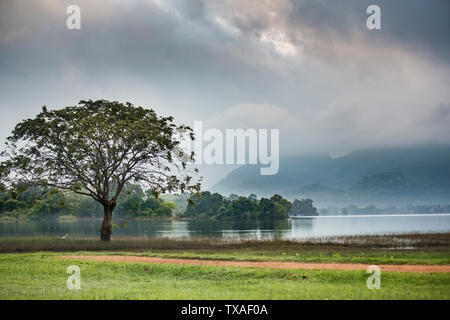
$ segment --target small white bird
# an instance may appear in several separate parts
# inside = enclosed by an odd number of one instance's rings
[[[69,235],[70,234],[65,234],[65,235],[60,238],[62,239],[66,239]]]

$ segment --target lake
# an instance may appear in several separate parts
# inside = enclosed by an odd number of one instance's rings
[[[341,216],[326,216],[293,218],[275,221],[201,221],[129,221],[127,226],[114,231],[113,236],[148,237],[199,237],[203,236],[234,237],[271,238],[294,239],[312,237],[369,234],[402,233],[417,232],[450,232],[450,214],[427,214],[421,215],[415,214],[413,215],[381,215]],[[86,221],[68,222],[46,221],[31,221],[29,222],[0,222],[0,237],[23,237],[42,236],[51,237],[69,234],[69,237],[96,237],[102,221]],[[120,224],[124,220],[119,220],[115,223]]]

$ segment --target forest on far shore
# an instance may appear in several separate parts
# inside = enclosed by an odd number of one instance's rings
[[[201,219],[284,219],[290,216],[344,215],[353,214],[378,214],[395,213],[399,214],[412,213],[450,213],[450,205],[421,205],[399,208],[395,207],[379,208],[373,205],[362,207],[351,205],[344,207],[315,208],[312,199],[296,199],[292,202],[277,194],[270,197],[260,199],[254,194],[247,196],[241,196],[234,194],[227,196],[206,191],[190,196],[186,194],[177,195],[171,194],[157,197],[149,190],[143,190],[140,186],[128,185],[115,210],[114,215],[121,218],[130,219],[170,219],[174,218]],[[96,201],[88,197],[69,192],[61,193],[53,193],[47,192],[40,188],[30,188],[25,191],[17,194],[8,191],[0,192],[0,219],[4,220],[29,219],[55,219],[59,218],[80,219],[100,219],[103,215],[103,207]]]
[[[228,197],[206,191],[190,196],[185,194],[179,195],[169,195],[158,197],[150,190],[145,190],[141,187],[136,185],[128,185],[119,201],[114,213],[117,217],[133,219],[138,218],[179,218],[202,219],[285,219],[291,214],[317,215],[317,211],[312,205],[312,200],[295,200],[294,204],[279,195],[259,199],[253,194],[247,197],[234,195]],[[93,199],[70,192],[60,193],[54,193],[48,192],[41,188],[30,188],[21,193],[5,192],[0,192],[0,217],[15,219],[52,219],[60,217],[71,217],[75,219],[95,219],[103,217],[103,207]]]

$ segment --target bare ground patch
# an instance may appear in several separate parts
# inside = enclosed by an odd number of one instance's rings
[[[295,269],[307,269],[330,270],[366,270],[369,265],[365,264],[333,263],[309,263],[287,262],[253,262],[231,261],[198,260],[192,259],[175,259],[151,257],[123,256],[60,256],[60,258],[71,259],[80,259],[98,261],[127,262],[167,264],[188,265],[213,266],[228,266],[239,267],[262,268]],[[450,272],[450,265],[378,265],[382,271],[410,272],[421,273],[434,273],[432,272],[446,273]]]

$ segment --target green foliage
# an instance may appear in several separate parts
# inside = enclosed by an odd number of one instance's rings
[[[41,188],[34,187],[28,189],[24,192],[17,194],[13,192],[0,192],[0,216],[26,216],[30,218],[49,218],[64,215],[66,209],[64,196],[62,194],[45,191]]]
[[[292,215],[297,216],[297,215],[304,216],[317,216],[318,214],[317,210],[318,209],[313,206],[313,201],[310,199],[303,199],[301,200],[295,199],[292,206]]]
[[[186,210],[188,203],[189,195],[185,193],[181,193],[183,194],[166,194],[161,196],[162,199],[167,202],[173,203],[175,207],[172,211],[173,216],[174,215],[178,215],[182,213]]]
[[[154,110],[134,106],[128,102],[124,104],[116,101],[96,100],[80,101],[79,105],[51,111],[45,107],[35,118],[25,120],[17,124],[6,144],[7,148],[1,155],[6,161],[0,163],[0,190],[6,189],[23,191],[21,187],[36,186],[72,192],[81,195],[89,196],[104,207],[104,219],[101,232],[101,240],[109,242],[112,229],[111,219],[119,198],[128,183],[145,186],[157,198],[160,193],[181,191],[194,193],[200,191],[200,182],[195,182],[186,165],[194,160],[194,153],[186,154],[180,146],[181,142],[195,139],[192,129],[183,125],[174,125],[172,117],[158,117]],[[38,203],[37,212],[47,214],[54,212],[48,203]],[[150,206],[144,214],[153,216],[156,209]],[[168,215],[168,208],[160,209],[156,215]],[[7,206],[14,207],[15,203],[9,202]]]
[[[118,199],[127,183],[140,184],[151,190],[156,194],[181,190],[182,191],[197,192],[200,187],[186,171],[186,163],[193,160],[193,154],[185,154],[179,147],[182,138],[195,138],[190,127],[174,125],[172,117],[158,117],[153,110],[134,106],[130,103],[122,103],[103,100],[80,101],[79,105],[52,111],[45,109],[33,119],[24,120],[17,125],[8,139],[7,148],[2,154],[6,161],[0,163],[0,180],[2,187],[8,186],[12,189],[20,185],[49,187],[89,196],[104,206],[115,207]]]
[[[189,199],[192,204],[187,207],[184,213],[180,214],[181,217],[200,218],[233,219],[246,219],[265,218],[278,219],[287,218],[292,206],[290,202],[279,195],[275,195],[269,199],[264,198],[258,201],[254,193],[248,197],[244,197],[234,196],[226,198],[217,193],[211,193],[206,191],[193,196]]]
[[[136,218],[134,217],[151,218],[167,218],[172,216],[172,212],[176,206],[174,203],[164,201],[163,199],[159,198],[149,189],[146,193],[140,185],[134,186],[130,185],[126,187],[125,194],[119,203],[116,210],[118,215],[125,217]]]
[[[0,216],[22,216],[31,219],[50,219],[65,215],[71,215],[78,218],[101,218],[103,215],[103,207],[93,199],[70,192],[52,194],[46,191],[42,188],[32,188],[20,194],[15,199],[12,194],[0,192]],[[135,218],[139,217],[158,218],[164,218],[171,217],[176,204],[155,198],[151,192],[144,192],[141,186],[137,186],[127,185],[127,191],[124,196],[120,198],[116,210],[116,214],[124,218]]]

